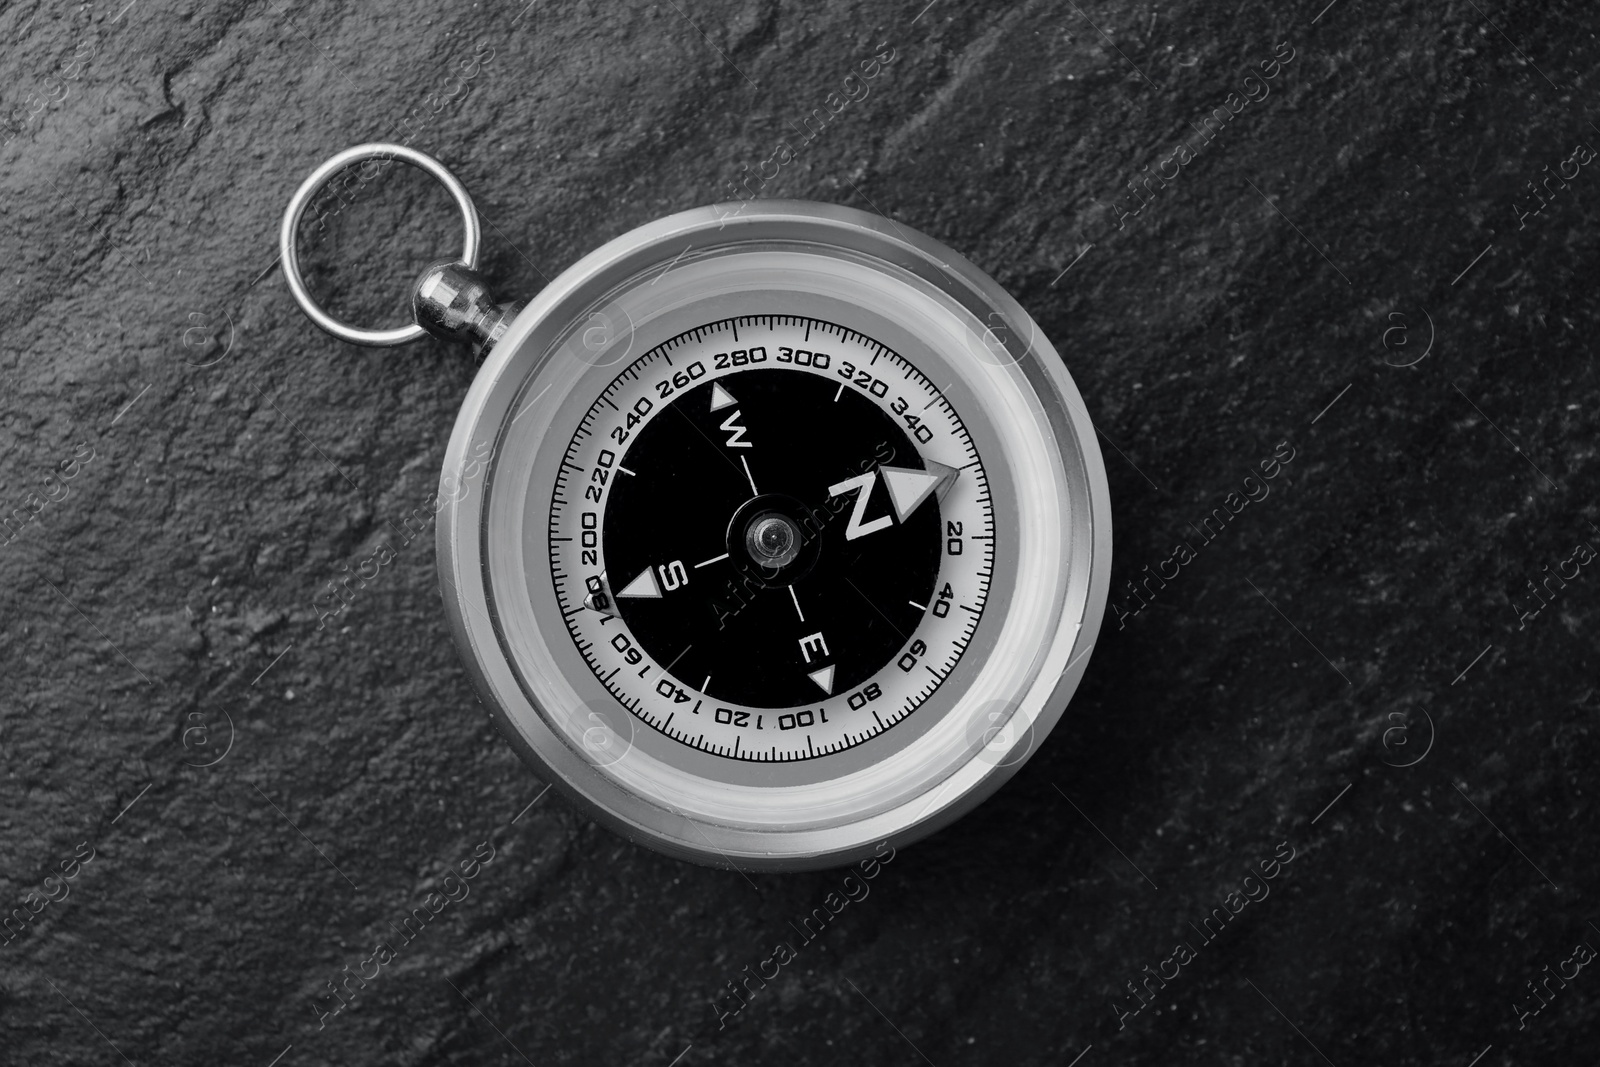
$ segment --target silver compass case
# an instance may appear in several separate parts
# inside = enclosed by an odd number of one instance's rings
[[[560,275],[519,313],[487,357],[462,406],[445,458],[436,531],[441,589],[455,640],[482,701],[533,770],[602,824],[648,847],[698,863],[751,870],[801,870],[842,865],[945,827],[1000,787],[1037,748],[1063,712],[1087,665],[1106,605],[1111,547],[1110,505],[1102,459],[1085,405],[1057,352],[1022,308],[974,264],[926,236],[878,216],[838,206],[773,200],[711,206],[657,220],[609,242]],[[754,717],[671,673],[666,655],[632,635],[617,595],[632,575],[606,573],[603,501],[585,502],[573,489],[608,494],[591,466],[626,466],[626,410],[610,402],[658,373],[657,390],[736,381],[721,352],[691,384],[684,361],[652,362],[668,343],[706,342],[718,324],[747,335],[832,323],[839,337],[870,341],[950,415],[979,459],[921,507],[939,507],[941,527],[969,529],[951,516],[965,506],[990,533],[939,562],[941,587],[953,595],[907,625],[905,651],[884,665],[882,714],[863,704],[873,684]],[[789,370],[820,374],[908,419],[906,401],[866,371],[842,377],[837,366],[799,368],[787,346]],[[919,468],[956,470],[939,437],[918,427]],[[891,709],[890,689],[917,685]],[[664,401],[637,418],[664,417]]]

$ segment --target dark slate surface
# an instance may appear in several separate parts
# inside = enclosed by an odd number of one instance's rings
[[[1459,1064],[1585,1064],[1595,1057],[1600,972],[1580,971],[1535,1016],[1527,982],[1599,941],[1596,572],[1588,565],[1538,612],[1526,585],[1600,539],[1593,163],[1535,215],[1529,186],[1599,140],[1594,7],[1529,0],[1131,4],[821,3],[251,4],[118,1],[4,8],[0,220],[8,268],[0,290],[0,504],[21,509],[61,464],[74,474],[0,552],[0,897],[19,909],[64,865],[76,874],[0,952],[0,1062],[20,1064],[841,1064]],[[709,1002],[841,882],[839,873],[745,877],[664,860],[590,824],[541,788],[489,726],[447,640],[429,545],[411,544],[333,630],[316,631],[311,596],[431,492],[471,360],[432,342],[389,353],[350,348],[313,330],[273,269],[278,214],[305,173],[347,144],[406,136],[460,173],[488,221],[485,270],[523,295],[603,241],[662,214],[715,200],[882,42],[896,55],[865,101],[847,107],[767,191],[878,209],[963,251],[1017,295],[1060,347],[1103,434],[1116,518],[1115,605],[1071,714],[1002,793],[949,831],[900,852],[840,918],[721,1030]],[[389,173],[312,237],[316,291],[352,318],[398,321],[405,282],[459,240],[447,197],[419,176]],[[493,859],[428,929],[320,1030],[313,1000],[482,843]],[[1134,217],[1125,182],[1149,173],[1285,41],[1293,60]],[[1283,441],[1294,457],[1210,545],[1190,530]],[[1277,850],[1295,857],[1211,944],[1191,928]],[[1121,1030],[1114,996],[1186,938],[1195,957]],[[1188,537],[1196,557],[1136,615],[1124,587]]]

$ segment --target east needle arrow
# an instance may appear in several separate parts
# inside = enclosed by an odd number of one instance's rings
[[[808,672],[808,677],[821,688],[825,695],[831,695],[834,679],[835,666],[831,664],[816,671]]]

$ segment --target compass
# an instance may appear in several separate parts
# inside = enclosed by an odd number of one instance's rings
[[[1109,495],[1092,424],[1062,359],[1023,309],[977,267],[930,238],[881,216],[814,202],[768,200],[690,210],[642,226],[589,253],[524,306],[495,304],[476,272],[477,218],[465,191],[436,159],[397,145],[365,145],[340,153],[307,179],[286,213],[281,252],[292,290],[320,326],[355,343],[396,344],[427,333],[476,342],[485,353],[445,454],[437,532],[440,585],[453,634],[482,702],[533,771],[606,826],[664,853],[711,865],[780,870],[837,866],[932,833],[992,794],[1040,745],[1081,679],[1105,609],[1111,542]],[[468,226],[463,258],[428,267],[414,289],[418,326],[365,332],[318,310],[300,282],[293,235],[308,199],[331,174],[358,161],[396,159],[428,169],[453,191]]]

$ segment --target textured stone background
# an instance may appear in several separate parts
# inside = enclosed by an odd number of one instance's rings
[[[1590,567],[1521,630],[1526,581],[1599,537],[1595,165],[1519,229],[1529,182],[1599,137],[1594,7],[1532,0],[1245,3],[748,3],[719,0],[441,4],[98,2],[0,9],[0,235],[0,504],[10,513],[77,449],[94,456],[0,553],[0,905],[19,909],[82,841],[95,857],[0,953],[0,1062],[20,1064],[701,1064],[1306,1064],[1555,1064],[1593,1059],[1600,973],[1585,971],[1519,1031],[1526,980],[1600,938],[1598,576]],[[310,597],[431,492],[471,360],[430,342],[387,353],[343,346],[309,326],[273,266],[279,212],[311,167],[353,142],[407,137],[457,170],[488,220],[485,270],[523,295],[600,243],[656,216],[714,200],[883,41],[898,57],[768,191],[877,209],[959,248],[1010,288],[1057,343],[1108,442],[1118,587],[1157,561],[1282,439],[1298,450],[1286,472],[1140,614],[1109,621],[1071,714],[1003,792],[955,827],[903,852],[822,937],[722,1031],[707,1002],[838,883],[838,873],[747,877],[680,864],[618,841],[540,790],[478,708],[446,634],[429,545],[411,545],[333,630],[316,631]],[[396,321],[412,272],[460,240],[446,196],[397,167],[307,241],[317,292],[361,322]],[[310,1001],[484,840],[497,858],[402,957],[320,1030]],[[1122,1031],[1110,1001],[1285,840],[1295,862]],[[1118,231],[1111,204],[1285,40],[1296,58],[1179,178]],[[440,102],[458,63],[489,51],[464,96]]]

